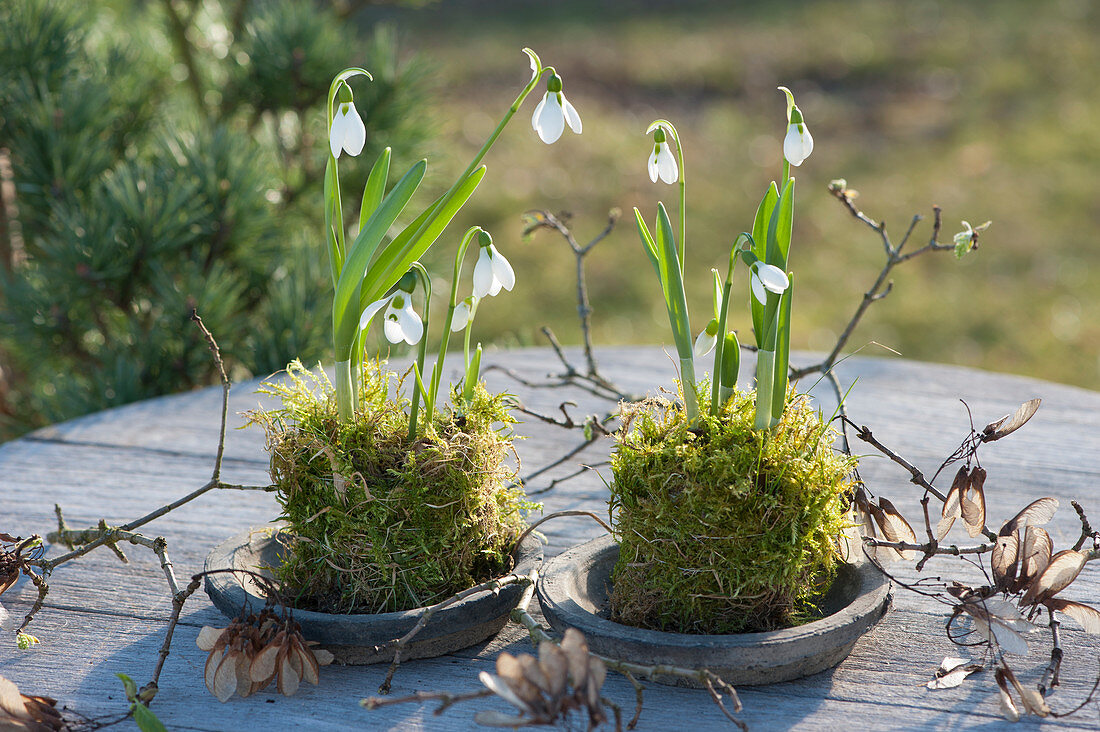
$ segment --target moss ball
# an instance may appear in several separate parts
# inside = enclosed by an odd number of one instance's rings
[[[850,524],[845,516],[855,460],[833,449],[836,434],[804,398],[791,395],[780,423],[771,430],[755,431],[753,394],[735,392],[718,418],[709,414],[705,403],[695,425],[688,424],[683,411],[666,400],[652,399],[623,407],[623,423],[612,457],[611,507],[613,526],[620,543],[620,556],[614,570],[610,612],[614,621],[648,629],[688,633],[729,633],[763,631],[794,625],[815,618],[814,600],[830,585],[838,560],[837,538]]]
[[[308,371],[298,363],[290,365],[286,382],[266,384],[265,392],[281,397],[284,408],[250,415],[267,432],[272,478],[292,542],[276,574],[295,607],[338,613],[374,613],[407,610],[432,604],[509,569],[511,550],[525,525],[524,513],[534,507],[514,483],[515,473],[504,461],[511,450],[511,418],[503,395],[491,395],[479,386],[468,404],[452,393],[454,407],[438,410],[430,426],[421,423],[418,438],[409,441],[409,406],[394,375],[372,361],[365,365],[359,380],[359,406],[353,422],[337,420],[333,390],[324,375]]]

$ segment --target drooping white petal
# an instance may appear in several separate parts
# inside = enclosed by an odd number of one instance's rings
[[[547,92],[543,100],[536,109],[532,122],[535,130],[544,143],[551,144],[559,139],[564,129],[564,115],[558,98],[560,94]]]
[[[658,152],[661,145],[657,144],[650,156],[648,162],[648,170],[651,181],[655,183],[657,181],[659,173],[657,160],[658,158]]]
[[[333,118],[330,130],[330,152],[334,158],[338,158],[342,151],[349,122],[345,105],[341,104]]]
[[[473,295],[479,299],[489,295],[494,283],[493,270],[490,254],[487,247],[482,247],[474,269],[473,278]]]
[[[515,276],[513,268],[505,257],[493,246],[491,246],[491,263],[493,276],[505,290],[511,291],[515,283]]]
[[[404,341],[410,345],[414,345],[419,342],[423,334],[423,323],[419,315],[413,310],[412,306],[411,299],[406,299],[406,306],[402,309],[396,311]]]
[[[754,297],[759,303],[766,304],[767,298],[767,293],[760,279],[757,275],[754,268],[750,276],[751,289]]]
[[[384,315],[384,334],[388,341],[395,344],[403,342],[405,338],[398,315],[398,311],[390,307]]]
[[[705,328],[697,337],[694,344],[694,354],[696,358],[701,358],[707,355],[715,347],[717,339],[716,335],[709,335]]]
[[[352,101],[347,104],[348,109],[346,127],[343,143],[344,150],[353,156],[357,156],[361,153],[365,143],[365,126]]]
[[[813,140],[805,123],[798,124],[790,123],[783,143],[784,156],[790,164],[797,167],[810,155],[813,149]]]
[[[659,143],[659,150],[656,154],[656,164],[661,180],[667,184],[673,184],[677,182],[678,178],[678,167],[676,159],[667,143]]]
[[[362,315],[359,324],[359,329],[365,329],[368,325],[370,320],[384,307],[389,304],[392,296],[374,302],[367,306]]]
[[[559,95],[565,118],[570,128],[575,134],[582,134],[582,123],[578,113],[573,106],[568,100],[563,93]]]
[[[778,267],[758,261],[754,266],[754,273],[760,281],[763,287],[769,291],[778,294],[783,293],[790,285],[789,279],[786,274]]]
[[[458,332],[466,328],[470,320],[470,307],[465,299],[457,304],[453,312],[450,330],[453,332]]]

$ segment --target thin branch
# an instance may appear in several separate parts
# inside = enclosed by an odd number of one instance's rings
[[[894,462],[906,469],[911,475],[911,482],[923,488],[936,497],[942,502],[946,502],[946,496],[926,480],[922,472],[910,463],[877,440],[866,426],[859,426],[846,417],[840,417],[843,421],[854,429],[858,438],[870,444]]]

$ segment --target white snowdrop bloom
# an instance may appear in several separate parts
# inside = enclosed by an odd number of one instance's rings
[[[507,260],[492,243],[481,247],[478,259],[473,273],[473,296],[479,299],[489,296],[494,296],[500,292],[501,288],[511,291],[515,283],[515,272]]]
[[[424,329],[422,320],[412,307],[411,294],[399,289],[390,295],[369,305],[361,316],[360,329],[366,328],[370,320],[381,310],[385,308],[383,316],[385,337],[392,343],[404,342],[410,345],[415,345],[420,341]]]
[[[714,349],[717,340],[716,336],[708,334],[707,330],[703,330],[697,337],[694,344],[694,354],[696,358],[701,358],[707,355]]]
[[[450,329],[453,332],[459,332],[466,328],[471,319],[472,309],[475,300],[472,296],[459,302],[456,306],[453,313]]]
[[[561,78],[555,74],[548,81],[546,93],[535,109],[532,118],[532,125],[534,129],[544,143],[551,144],[559,139],[567,122],[575,134],[582,134],[582,122],[574,107],[566,98],[562,90]]]
[[[753,264],[750,281],[753,294],[757,301],[764,305],[767,301],[767,292],[782,294],[790,285],[789,278],[781,269],[773,265],[766,264],[759,260]]]
[[[676,159],[666,139],[666,135],[662,127],[658,127],[654,134],[654,149],[648,161],[648,170],[651,181],[656,182],[658,177],[667,184],[675,184],[679,178],[679,171]]]
[[[783,145],[784,156],[791,165],[797,167],[810,155],[813,149],[813,139],[798,109],[794,108],[792,112],[792,116]]]
[[[353,101],[339,102],[338,112],[333,116],[330,132],[330,148],[333,158],[339,158],[341,151],[345,151],[354,157],[360,154],[365,144],[365,127],[363,122],[355,108]]]

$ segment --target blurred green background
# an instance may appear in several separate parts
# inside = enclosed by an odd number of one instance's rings
[[[210,323],[237,376],[268,373],[290,357],[325,358],[328,316],[316,175],[323,127],[317,83],[349,64],[365,64],[387,83],[354,87],[368,126],[368,157],[343,168],[355,187],[381,145],[393,144],[401,162],[429,155],[429,175],[417,202],[447,188],[530,76],[522,46],[531,46],[563,76],[565,92],[584,120],[584,133],[544,146],[528,124],[537,94],[533,94],[485,161],[490,172],[466,210],[432,251],[427,264],[446,274],[454,244],[467,225],[484,225],[516,269],[517,287],[481,308],[474,337],[503,346],[542,344],[539,328],[549,324],[564,343],[579,343],[572,257],[563,241],[545,230],[523,243],[521,213],[532,208],[566,213],[581,244],[604,228],[609,208],[627,215],[587,260],[596,344],[672,342],[658,288],[629,217],[636,205],[651,219],[658,199],[674,205],[676,188],[649,182],[645,165],[652,143],[643,130],[657,116],[676,123],[685,146],[689,208],[688,275],[696,330],[709,318],[709,267],[722,267],[736,233],[747,228],[766,183],[779,176],[785,107],[778,85],[791,87],[815,137],[815,153],[797,170],[798,198],[791,267],[798,279],[792,340],[795,349],[828,349],[884,263],[879,237],[852,218],[826,190],[830,180],[843,177],[860,195],[855,204],[899,239],[914,214],[925,216],[908,247],[927,242],[933,204],[943,207],[943,243],[968,222],[994,221],[977,252],[958,262],[951,254],[931,254],[895,269],[893,294],[873,307],[849,344],[884,343],[908,358],[960,364],[1097,388],[1100,383],[1100,252],[1093,239],[1100,217],[1100,149],[1097,144],[1100,8],[1086,0],[956,2],[859,0],[843,2],[448,2],[389,5],[322,3],[314,13],[304,3],[221,0],[110,1],[80,22],[95,30],[83,43],[97,52],[115,42],[149,56],[127,87],[133,112],[107,126],[120,136],[103,170],[118,178],[120,162],[165,171],[157,150],[174,151],[172,140],[214,140],[221,129],[228,149],[261,166],[238,206],[253,213],[236,246],[243,275],[226,259],[238,300]],[[135,334],[85,356],[53,360],[48,375],[35,367],[58,349],[56,277],[72,276],[74,263],[62,257],[30,306],[13,305],[9,280],[0,343],[7,433],[117,402],[103,398],[103,378],[129,384],[143,375],[118,370],[188,338],[191,355],[137,389],[113,389],[133,398],[210,381],[201,346],[185,324],[187,298],[223,304],[206,270],[162,277],[118,314],[167,309],[170,315]],[[28,252],[54,262],[65,239],[48,232],[69,226],[54,200],[26,224]],[[20,169],[9,58],[0,87],[0,147],[12,148],[16,180]],[[207,88],[196,93],[174,43],[170,7],[195,21],[186,32]],[[45,392],[68,380],[65,368],[82,374],[81,398],[49,399]],[[205,228],[194,235],[198,253],[175,254],[179,263],[207,259]],[[96,341],[94,316],[86,316],[83,331],[72,338]],[[17,5],[64,5],[36,0],[12,0]],[[17,201],[31,211],[25,184]],[[736,311],[733,327],[750,327]]]

